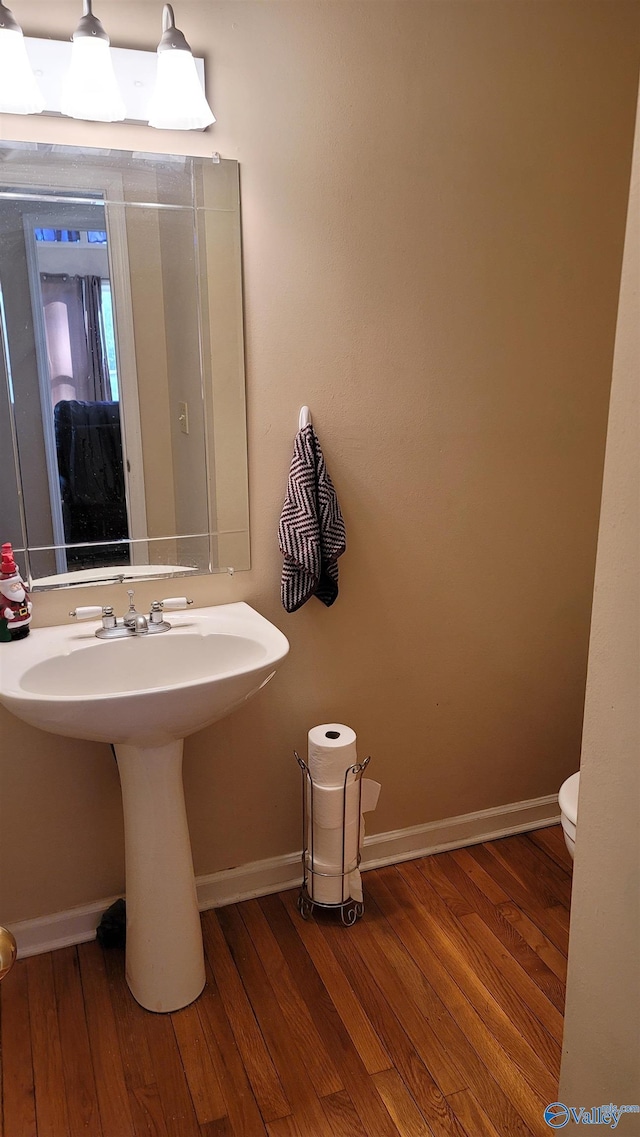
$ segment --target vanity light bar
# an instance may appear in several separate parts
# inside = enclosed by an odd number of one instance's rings
[[[110,47],[115,75],[125,104],[125,123],[146,124],[149,120],[149,107],[156,80],[157,52]],[[25,37],[24,42],[29,60],[44,99],[43,113],[49,115],[61,115],[61,91],[63,78],[70,66],[72,46],[71,42]],[[201,85],[204,90],[204,59],[194,58],[197,74]]]

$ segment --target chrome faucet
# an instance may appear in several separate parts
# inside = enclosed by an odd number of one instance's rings
[[[134,636],[144,636],[170,630],[171,626],[163,617],[163,609],[183,609],[192,604],[192,600],[185,597],[175,597],[153,602],[148,617],[137,611],[134,602],[134,590],[128,590],[129,609],[121,619],[117,618],[112,606],[93,606],[77,608],[69,613],[70,616],[79,620],[102,617],[102,626],[95,632],[96,638],[107,639],[122,638]]]
[[[149,630],[147,619],[144,615],[137,612],[134,602],[134,590],[128,590],[127,594],[129,598],[129,608],[123,619],[123,625],[137,635],[147,634]]]

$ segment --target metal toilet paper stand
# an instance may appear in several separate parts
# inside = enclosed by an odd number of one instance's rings
[[[335,873],[321,872],[317,869],[314,854],[314,783],[307,763],[294,751],[295,758],[302,772],[302,784],[303,850],[302,854],[303,880],[297,903],[298,910],[305,921],[311,917],[315,908],[325,911],[338,911],[343,925],[351,927],[364,913],[364,902],[355,900],[348,895],[350,873],[359,867],[361,859],[360,845],[362,818],[361,806],[362,798],[362,775],[371,760],[369,756],[361,763],[356,763],[347,769],[344,776],[342,804],[342,851],[341,870]],[[350,774],[354,776],[354,781],[349,784],[358,786],[358,825],[357,856],[354,863],[346,865],[346,832],[347,786]],[[340,895],[347,898],[338,903],[324,903],[313,898],[313,884],[316,878],[340,882],[341,888]]]

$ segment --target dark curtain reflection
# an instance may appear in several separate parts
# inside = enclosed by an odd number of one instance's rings
[[[111,401],[91,402],[61,400],[57,403],[54,413],[56,444],[66,544],[72,545],[85,542],[113,542],[128,539],[128,530],[120,423],[119,404]],[[129,545],[84,549],[68,549],[67,560],[70,567],[86,567],[129,562]]]
[[[119,403],[113,400],[106,352],[100,276],[40,273],[52,405],[54,409],[55,438],[65,538],[68,568],[96,567],[130,562],[129,546],[106,543],[128,540],[128,530]],[[84,543],[94,543],[92,548],[73,548]]]

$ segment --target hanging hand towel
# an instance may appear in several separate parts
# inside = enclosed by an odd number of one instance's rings
[[[321,448],[312,424],[307,424],[296,436],[286,495],[279,526],[279,546],[284,558],[281,588],[282,603],[287,612],[295,612],[314,594],[327,606],[333,604],[338,594],[338,557],[346,550],[345,528],[336,493],[326,467]]]

